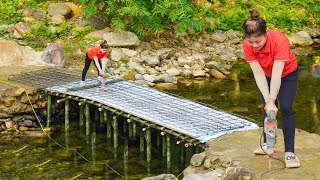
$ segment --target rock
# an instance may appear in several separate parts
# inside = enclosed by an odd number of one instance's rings
[[[93,164],[89,162],[88,163],[84,163],[81,167],[81,170],[86,173],[100,175],[98,174],[103,174],[104,172],[104,165],[98,164]]]
[[[171,89],[177,86],[173,83],[159,83],[155,85],[155,88],[158,89],[163,90],[167,89]]]
[[[47,63],[53,64],[62,67],[64,67],[65,63],[64,53],[63,50],[58,44],[52,43],[53,44],[49,44],[44,51],[41,56],[41,60]]]
[[[18,33],[22,35],[22,36],[26,34],[30,34],[31,32],[31,28],[29,26],[22,22],[18,22],[15,26],[14,28]]]
[[[308,46],[313,44],[313,41],[309,34],[305,31],[301,31],[299,32],[294,34],[293,33],[289,39],[292,44],[303,46]]]
[[[205,77],[206,75],[206,71],[199,69],[200,70],[196,70],[192,71],[192,75],[195,77]]]
[[[155,78],[152,76],[148,74],[144,74],[143,77],[145,81],[150,82],[151,82],[151,83],[155,81]]]
[[[256,180],[256,178],[255,174],[251,172],[251,171],[246,168],[242,167],[228,167],[223,175],[221,179],[224,180],[229,180],[233,179],[240,180]]]
[[[136,47],[139,45],[140,41],[137,36],[137,35],[131,32],[127,31],[121,31],[119,32],[113,32],[107,33],[103,35],[103,39],[108,41],[108,45],[112,47]]]
[[[193,166],[198,167],[202,165],[204,161],[206,156],[204,155],[206,154],[195,154],[191,157],[190,164]]]
[[[225,79],[226,77],[224,74],[214,69],[211,69],[209,72],[210,75],[218,79]]]
[[[24,21],[28,22],[32,21],[37,20],[44,22],[46,22],[47,19],[45,13],[40,10],[35,9],[31,8],[25,8],[27,9],[22,9],[17,12],[23,13],[24,17],[23,16]]]
[[[116,61],[119,62],[117,61],[128,60],[129,58],[129,56],[124,53],[122,49],[123,48],[113,48],[110,54],[110,57],[112,61]]]
[[[92,26],[96,29],[99,30],[106,29],[106,26],[107,28],[109,24],[110,26],[110,22],[111,22],[108,16],[99,16],[94,15],[90,16],[87,20],[88,24]],[[102,38],[104,36],[103,34]],[[109,42],[108,44],[110,45]]]
[[[11,128],[15,125],[14,121],[10,120],[6,120],[5,123],[6,128],[9,129]]]
[[[160,60],[159,56],[147,55],[148,56],[143,56],[141,57],[144,62],[148,65],[152,67],[154,67],[160,64]]]
[[[28,136],[33,137],[46,137],[47,135],[42,131],[24,131],[23,133]]]
[[[19,131],[26,131],[30,128],[24,126],[20,126],[19,129]]]
[[[203,166],[208,169],[211,168],[212,164],[211,163],[211,159],[209,158],[210,159],[206,159],[204,162]]]
[[[174,68],[169,68],[171,69],[167,69],[166,71],[169,75],[174,76],[176,76],[180,74],[180,71],[178,69]]]
[[[71,18],[73,14],[72,10],[67,4],[63,3],[53,3],[55,4],[50,4],[48,8],[48,13],[50,16],[59,15],[64,16],[66,18]]]
[[[210,37],[215,41],[217,41],[221,43],[225,41],[226,40],[226,36],[224,34],[220,33],[215,33]]]
[[[172,174],[161,174],[161,175],[150,177],[143,178],[142,180],[178,180],[178,178]]]
[[[213,171],[211,172],[210,172],[202,174],[191,174],[186,176],[181,180],[217,180],[221,179],[220,176],[221,178],[221,174]]]
[[[1,96],[6,97],[16,97],[21,96],[24,91],[25,93],[25,89],[24,89],[20,87],[14,86],[16,87],[9,88],[5,90],[1,93]]]

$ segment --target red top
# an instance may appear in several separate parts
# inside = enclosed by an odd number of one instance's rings
[[[248,63],[258,61],[264,71],[265,75],[271,78],[274,61],[284,61],[285,63],[284,68],[282,73],[282,77],[283,77],[289,74],[297,69],[298,64],[294,54],[293,53],[290,48],[290,46],[288,38],[281,32],[270,30],[268,30],[266,34],[266,44],[263,50],[260,51],[255,49],[246,41],[243,42],[243,46],[246,58],[246,59]]]
[[[108,51],[107,51],[103,53],[100,52],[100,46],[95,46],[97,47],[94,47],[87,52],[89,59],[93,61],[95,56],[96,58],[97,56],[98,60],[101,60],[103,58],[107,58],[108,56]]]

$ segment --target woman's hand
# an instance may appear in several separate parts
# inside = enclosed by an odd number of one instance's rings
[[[275,100],[271,99],[269,99],[269,100],[266,104],[264,108],[265,111],[268,115],[268,112],[272,110],[273,110],[277,115],[278,109],[275,104]]]

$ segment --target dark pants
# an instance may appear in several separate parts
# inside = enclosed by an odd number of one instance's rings
[[[276,101],[276,106],[278,103],[278,98],[280,102],[280,110],[282,118],[282,127],[284,139],[285,147],[285,152],[294,152],[295,130],[295,121],[293,111],[293,105],[298,85],[298,69],[293,72],[289,74],[281,79],[281,84],[277,100]],[[270,86],[271,78],[267,77],[268,84],[270,89]],[[266,142],[266,135],[264,132],[264,142]],[[262,98],[264,104],[264,98]]]
[[[95,61],[93,61],[90,59],[89,58],[87,54],[86,53],[85,61],[85,65],[82,72],[82,81],[85,81],[86,75],[89,68],[91,64],[92,61],[94,63],[96,68],[98,72],[98,76],[99,76],[99,72],[98,68],[94,62]],[[101,62],[100,60],[98,61],[101,67],[103,66],[101,66]]]

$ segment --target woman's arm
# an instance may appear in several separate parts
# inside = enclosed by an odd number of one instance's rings
[[[95,64],[98,69],[100,75],[103,75],[103,70],[102,70],[98,61],[98,57],[96,56],[93,57],[94,59]]]
[[[252,61],[254,62],[250,62],[249,64],[253,72],[255,79],[257,85],[259,89],[262,94],[266,104],[269,100],[269,90],[267,80],[263,70],[259,63],[256,61]]]
[[[276,114],[278,110],[278,109],[275,105],[275,101],[277,98],[278,93],[281,85],[281,78],[285,63],[284,61],[274,61],[272,72],[272,74],[270,86],[270,96],[268,101],[269,102],[267,103],[265,109],[267,113],[269,110],[275,110]]]

